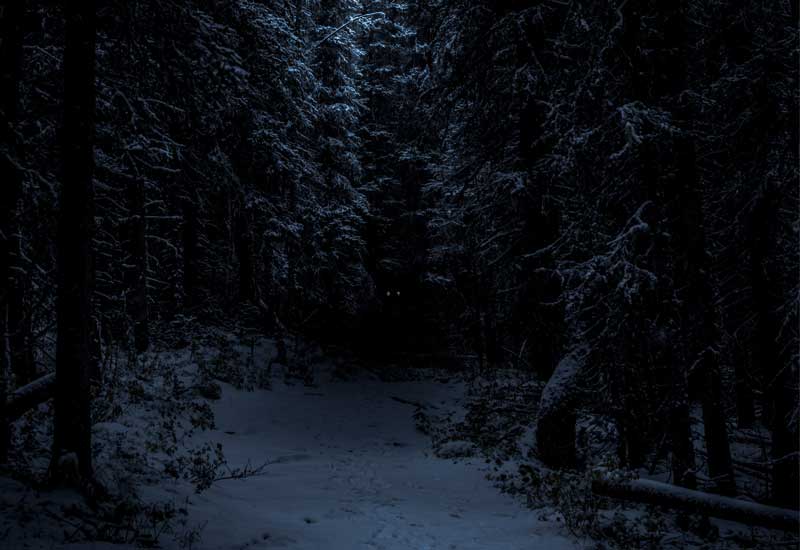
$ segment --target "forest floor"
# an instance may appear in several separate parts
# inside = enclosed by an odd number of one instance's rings
[[[494,465],[466,442],[448,442],[443,452],[425,427],[430,418],[462,416],[467,385],[462,375],[434,369],[410,372],[406,369],[379,368],[381,373],[324,357],[318,350],[310,362],[289,358],[303,367],[266,366],[275,355],[274,341],[247,342],[228,333],[212,337],[214,343],[145,355],[132,365],[125,357],[110,361],[102,394],[95,399],[95,473],[108,496],[94,509],[73,491],[48,489],[39,485],[46,475],[52,430],[49,403],[28,414],[17,424],[13,469],[26,475],[0,476],[0,550],[142,548],[347,550],[496,550],[571,549],[579,547],[558,523],[542,521],[518,498],[500,492],[488,477]]]
[[[335,359],[312,347],[293,345],[285,366],[274,363],[277,353],[275,341],[211,330],[188,345],[132,358],[109,356],[93,407],[95,476],[104,496],[92,505],[74,491],[45,487],[52,433],[50,403],[28,413],[15,426],[15,442],[9,467],[0,473],[0,550],[93,550],[147,548],[206,550],[290,549],[304,550],[553,550],[581,548],[693,548],[719,549],[797,547],[797,537],[715,520],[691,519],[688,529],[676,529],[676,517],[656,509],[605,501],[592,496],[586,474],[547,471],[536,459],[533,424],[543,384],[529,373],[507,370],[484,373],[363,364],[341,357]],[[604,423],[582,423],[582,436],[595,457],[603,457]]]
[[[261,476],[219,482],[203,494],[192,498],[191,517],[206,522],[198,548],[246,548],[448,550],[513,550],[575,548],[575,544],[557,532],[557,526],[537,521],[534,515],[509,496],[501,494],[486,478],[488,467],[483,460],[444,460],[433,455],[430,438],[415,429],[414,409],[443,407],[464,396],[462,382],[436,381],[387,382],[361,377],[355,380],[323,383],[316,388],[278,384],[270,391],[243,392],[226,385],[221,399],[215,406],[217,429],[203,436],[223,444],[229,464],[236,467],[268,461],[273,462]]]

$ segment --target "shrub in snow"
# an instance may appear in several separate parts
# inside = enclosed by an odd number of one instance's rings
[[[466,458],[475,456],[478,452],[477,447],[472,443],[465,441],[450,441],[440,446],[436,451],[437,456],[447,459],[456,458]]]

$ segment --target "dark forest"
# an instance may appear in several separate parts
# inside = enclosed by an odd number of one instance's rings
[[[480,550],[797,548],[800,543],[800,81],[799,3],[795,0],[28,0],[0,0],[0,549],[112,548],[360,550]]]

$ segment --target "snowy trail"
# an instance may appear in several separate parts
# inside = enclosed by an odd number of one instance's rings
[[[222,399],[216,406],[217,430],[209,433],[209,440],[222,442],[230,465],[257,464],[276,459],[280,462],[269,467],[265,476],[220,482],[202,495],[192,496],[192,519],[207,521],[200,549],[288,548],[306,550],[451,550],[514,550],[576,548],[576,544],[556,533],[552,525],[537,522],[534,515],[497,490],[485,479],[482,460],[454,462],[433,457],[429,439],[416,431],[413,418],[414,407],[397,401],[392,396],[419,402],[436,403],[461,393],[461,386],[426,382],[390,383],[362,381],[329,383],[313,389],[280,385],[273,391],[241,392],[225,385]]]

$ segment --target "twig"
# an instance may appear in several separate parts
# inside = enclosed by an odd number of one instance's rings
[[[409,400],[395,396],[390,396],[392,400],[394,400],[403,404],[411,405],[417,408],[422,409],[430,409],[428,408],[439,409],[434,405],[432,405],[414,401]]]
[[[370,13],[356,16],[350,19],[350,20],[334,30],[327,35],[321,40],[306,51],[309,52],[313,51],[328,40],[347,27],[356,21],[366,18],[376,16],[382,16],[385,20],[387,17],[384,12],[374,12]]]
[[[285,457],[265,462],[256,468],[252,468],[249,459],[244,467],[231,469],[225,465],[229,474],[217,477],[212,481],[216,482],[226,480],[243,479],[263,475],[267,467],[271,465],[280,464],[286,462],[286,457]]]

